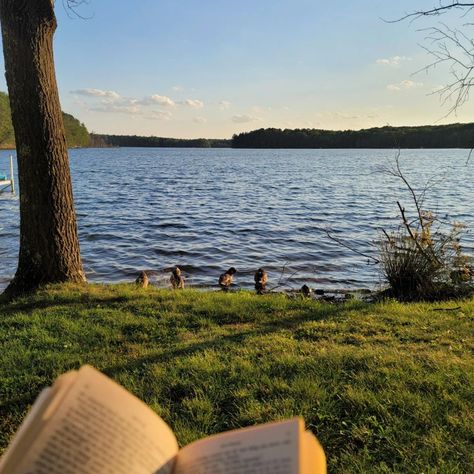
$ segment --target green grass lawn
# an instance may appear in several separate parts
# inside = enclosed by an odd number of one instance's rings
[[[232,293],[138,289],[128,285],[91,287],[53,286],[37,295],[0,306],[0,449],[4,449],[41,388],[52,383],[59,374],[87,363],[99,368],[147,403],[170,424],[182,445],[209,434],[262,422],[301,415],[323,444],[328,457],[330,472],[370,473],[393,472],[433,473],[474,473],[474,300],[437,304],[362,303],[356,301],[335,305],[279,295],[257,296],[247,292]],[[462,308],[454,311],[436,311],[432,309],[458,306]]]

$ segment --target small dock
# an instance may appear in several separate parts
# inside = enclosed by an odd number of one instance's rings
[[[13,157],[14,156],[10,155],[10,175],[9,177],[0,172],[0,194],[8,190],[10,190],[12,194],[15,194],[15,185],[13,167]]]

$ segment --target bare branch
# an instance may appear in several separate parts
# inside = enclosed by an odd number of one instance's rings
[[[372,263],[373,264],[379,264],[380,260],[366,253],[360,251],[356,249],[348,244],[343,240],[338,238],[331,234],[331,233],[328,229],[324,229],[325,232],[328,238],[333,241],[337,243],[343,247],[355,253],[368,259],[368,261]]]
[[[432,93],[438,93],[443,106],[450,104],[448,111],[440,120],[456,112],[469,98],[470,89],[474,84],[474,41],[461,29],[472,27],[473,23],[468,22],[455,30],[444,23],[422,30],[427,32],[425,39],[429,46],[420,46],[434,59],[431,63],[414,73],[429,72],[436,67],[445,65],[452,76],[452,81],[445,86]],[[435,17],[455,10],[461,12],[460,18],[464,18],[474,10],[474,2],[467,2],[440,0],[438,5],[429,9],[412,11],[394,20],[383,20],[389,23],[396,23],[406,20],[415,21],[423,17]]]
[[[466,165],[470,164],[469,163],[474,149],[471,148],[470,152],[469,153],[468,158],[466,162]]]
[[[434,16],[438,16],[445,13],[449,10],[454,9],[468,9],[463,15],[464,16],[470,12],[474,7],[474,3],[470,2],[451,1],[450,3],[446,5],[440,4],[440,6],[425,10],[420,10],[407,13],[401,17],[397,19],[391,20],[384,20],[385,22],[390,23],[395,23],[403,21],[409,19],[416,19],[422,17]]]
[[[79,18],[84,20],[93,18],[91,16],[85,16],[79,13],[78,10],[82,5],[86,5],[90,4],[90,0],[62,0],[63,7],[70,19]]]
[[[419,238],[415,236],[411,227],[409,223],[406,218],[405,212],[405,208],[402,207],[399,201],[397,201],[397,205],[400,211],[403,223],[410,237],[420,252],[428,261],[431,260],[436,262],[437,264],[442,265],[442,264],[436,256],[432,256],[427,254],[424,248],[421,246]]]

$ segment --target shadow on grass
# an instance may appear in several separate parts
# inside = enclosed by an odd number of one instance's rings
[[[136,300],[142,299],[143,295],[129,296],[118,296],[96,297],[92,297],[84,295],[79,295],[76,297],[46,297],[42,299],[35,298],[34,300],[30,299],[27,300],[21,299],[8,302],[0,298],[0,303],[2,306],[0,310],[0,315],[11,315],[21,312],[30,313],[36,310],[42,310],[62,306],[68,307],[69,306],[81,305],[87,308],[93,308],[99,305],[107,305],[112,307],[126,303],[132,303]]]
[[[184,347],[166,348],[162,350],[158,347],[156,353],[145,356],[130,358],[123,363],[102,367],[103,372],[114,378],[124,372],[134,372],[139,369],[145,364],[150,364],[167,362],[177,358],[190,356],[208,350],[221,350],[225,347],[228,352],[244,345],[246,340],[252,338],[266,336],[283,331],[293,331],[302,323],[308,321],[318,321],[346,316],[348,311],[362,310],[368,305],[357,302],[342,306],[334,304],[321,304],[307,305],[302,301],[301,307],[298,301],[293,301],[288,303],[287,311],[296,313],[279,319],[274,319],[263,321],[244,321],[245,325],[249,324],[253,326],[241,328],[242,321],[235,321],[235,331],[198,342],[192,343]],[[60,306],[70,307],[80,305],[86,308],[94,308],[98,305],[112,307],[117,306],[121,307],[125,304],[132,307],[138,301],[143,300],[144,294],[138,293],[134,295],[102,295],[80,294],[69,296],[53,295],[38,295],[34,298],[25,298],[11,302],[1,308],[0,315],[9,316],[22,312],[29,313],[39,309],[43,310]],[[38,394],[37,387],[25,387],[23,394],[0,402],[0,417],[11,411],[23,411],[33,402]],[[215,315],[206,315],[217,326],[224,327],[228,330],[232,330],[232,318],[226,318],[223,322],[218,311]],[[264,315],[272,317],[271,309]],[[196,317],[203,316],[199,314],[196,308]],[[0,317],[0,328],[3,323]],[[157,294],[157,304],[160,299]],[[190,308],[192,316],[194,310]]]
[[[333,318],[339,316],[343,317],[348,312],[354,310],[356,306],[365,307],[364,303],[357,303],[347,308],[329,304],[319,307],[299,309],[299,314],[293,316],[275,320],[258,323],[252,323],[257,327],[249,329],[239,329],[236,333],[221,335],[212,339],[191,344],[185,347],[172,349],[142,357],[135,358],[126,363],[113,365],[102,369],[109,376],[114,377],[123,372],[133,371],[139,368],[145,364],[150,364],[167,362],[176,358],[193,355],[208,350],[221,349],[227,345],[229,351],[236,346],[241,347],[247,338],[266,336],[285,330],[295,330],[302,322],[311,321],[319,321]],[[232,326],[226,322],[225,327]]]

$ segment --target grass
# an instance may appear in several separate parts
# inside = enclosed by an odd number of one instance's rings
[[[331,473],[340,473],[461,473],[474,472],[474,300],[439,304],[402,304],[394,302],[371,304],[352,301],[340,306],[277,295],[257,296],[247,292],[229,294],[193,291],[144,290],[125,285],[113,286],[91,285],[87,287],[57,286],[46,289],[34,296],[3,305],[0,309],[0,450],[5,448],[41,388],[50,384],[59,374],[86,363],[96,366],[146,402],[171,425],[181,446],[212,433],[300,414],[324,445]],[[449,306],[462,308],[454,311],[432,311]]]

